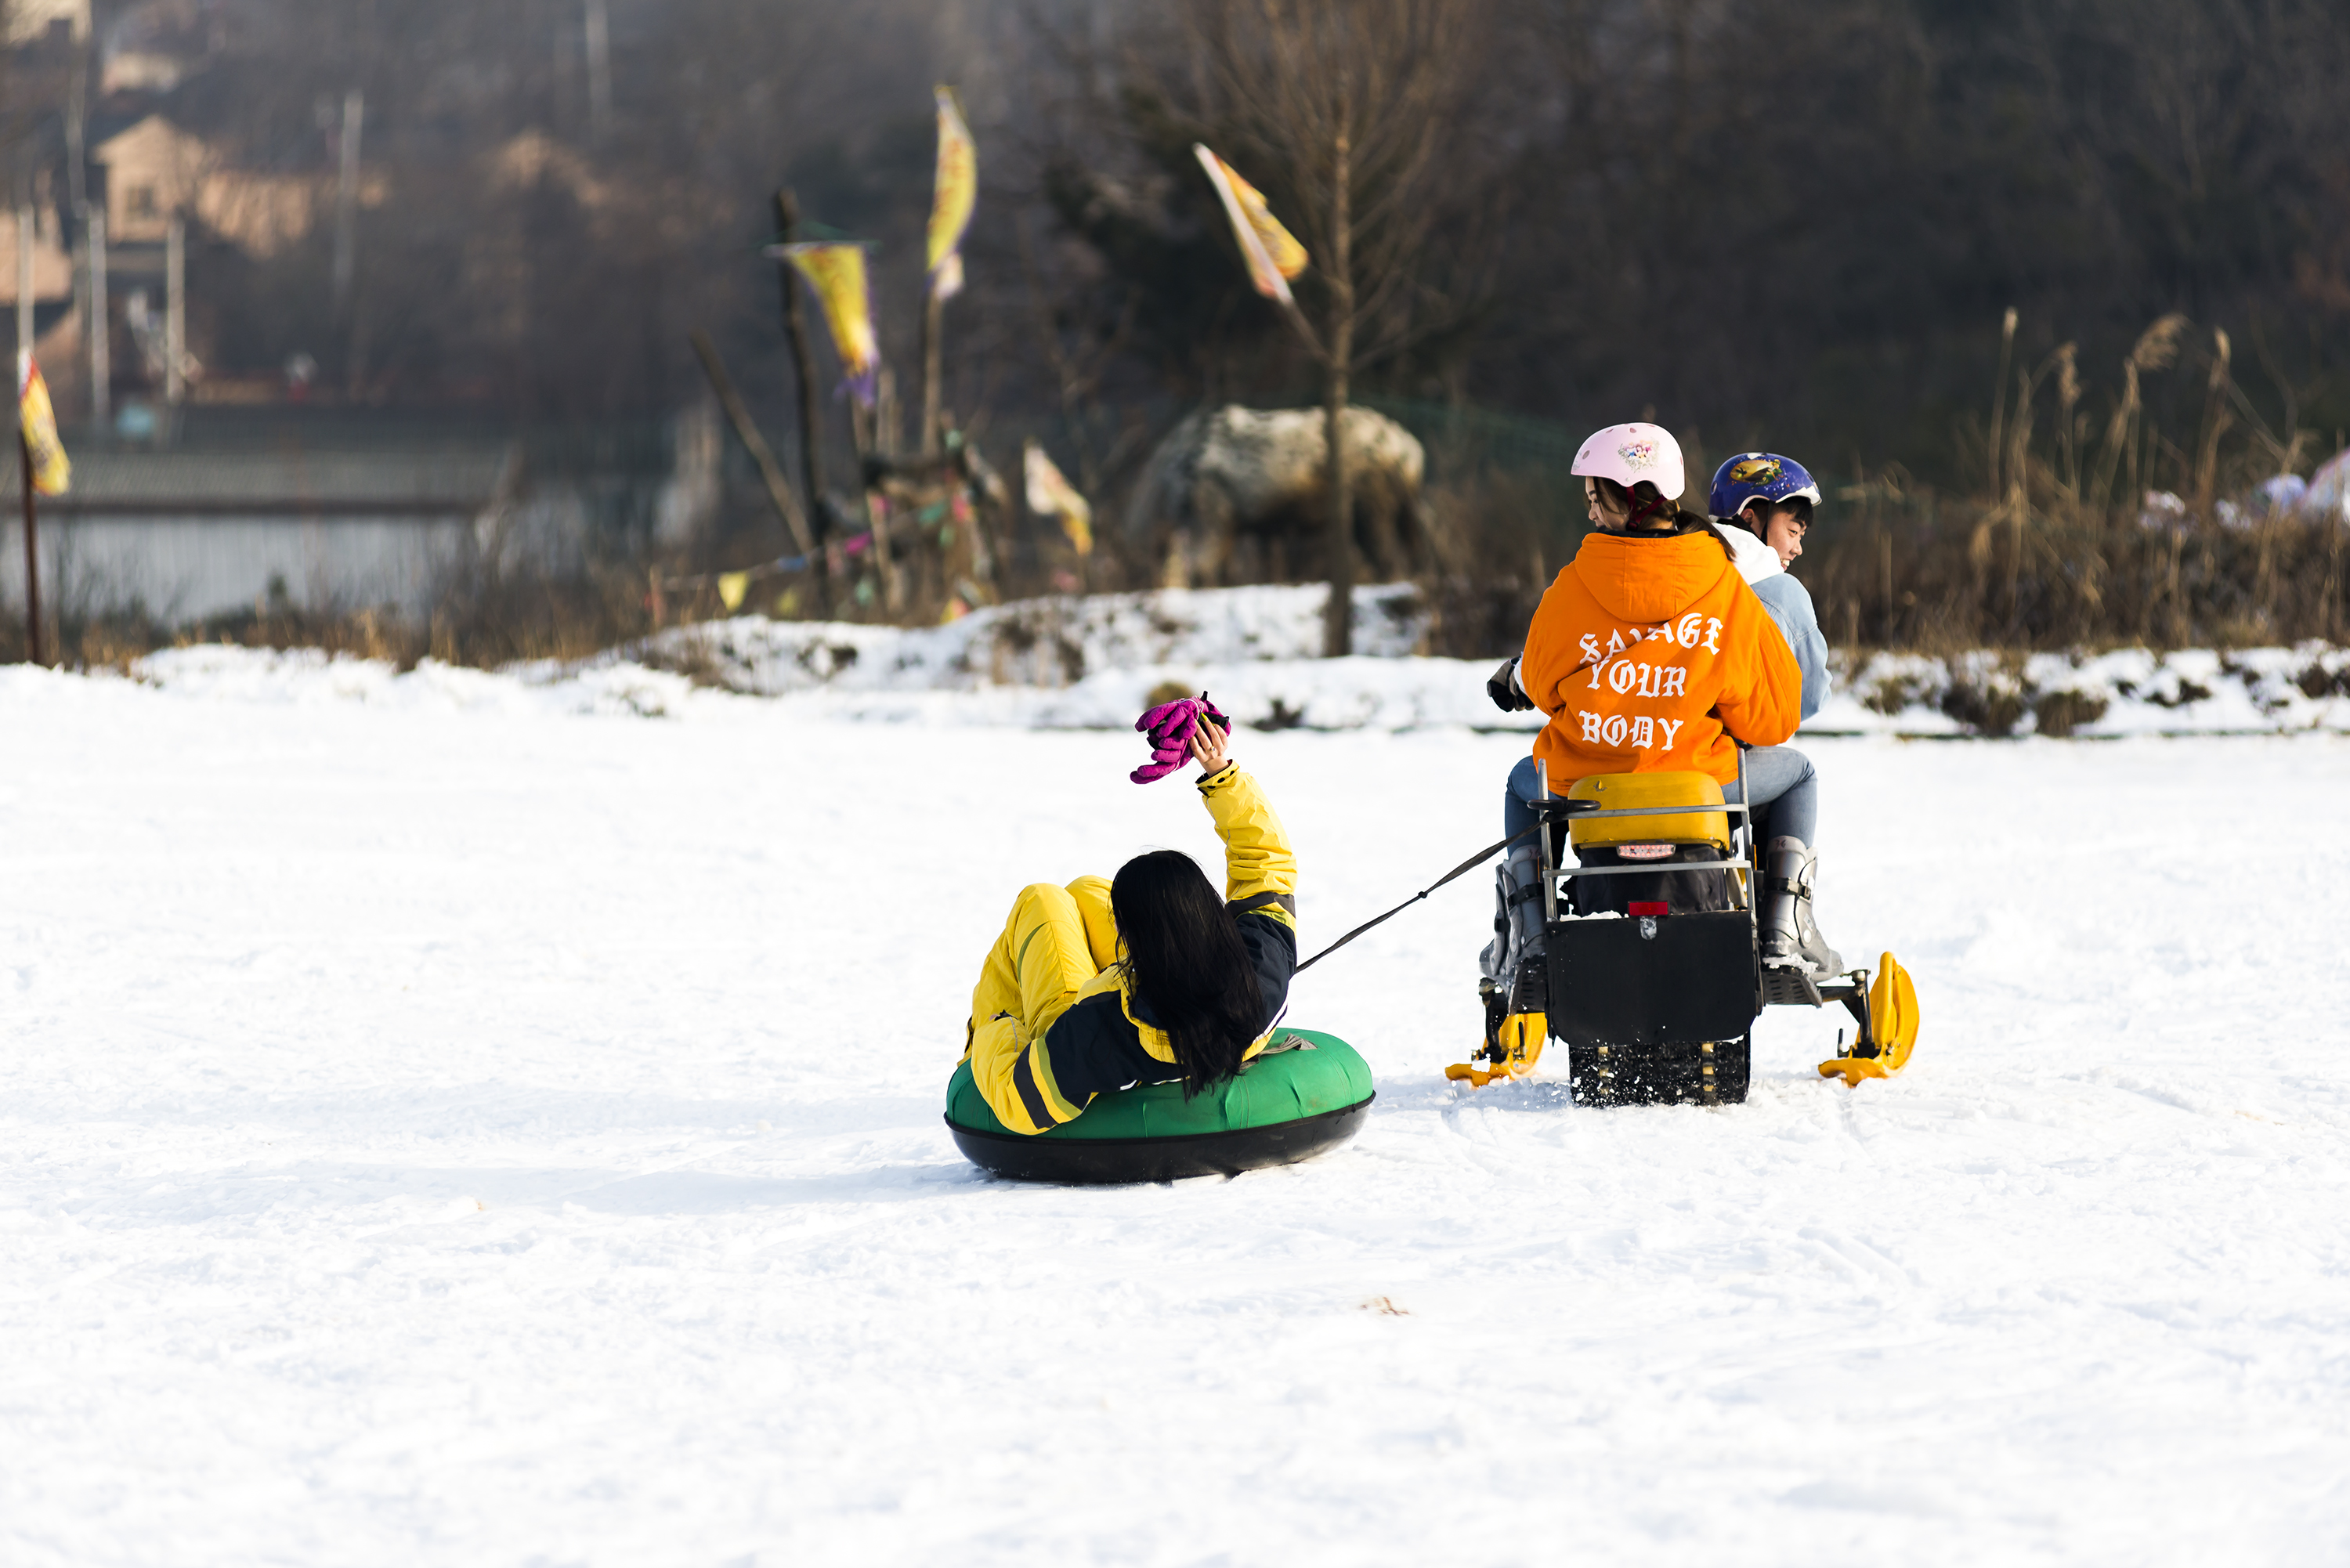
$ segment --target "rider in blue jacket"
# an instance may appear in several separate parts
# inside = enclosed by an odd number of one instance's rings
[[[1755,451],[1732,456],[1718,469],[1711,486],[1710,507],[1717,527],[1732,546],[1738,568],[1783,633],[1802,674],[1801,718],[1807,721],[1816,713],[1830,687],[1825,644],[1809,593],[1787,570],[1803,551],[1803,542],[1821,494],[1816,480],[1791,458]]]

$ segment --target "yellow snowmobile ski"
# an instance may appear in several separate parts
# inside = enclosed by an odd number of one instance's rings
[[[1548,1036],[1548,1019],[1544,1012],[1532,1012],[1505,1015],[1497,1025],[1492,1037],[1467,1063],[1449,1064],[1445,1070],[1448,1080],[1469,1082],[1472,1087],[1482,1087],[1498,1079],[1509,1079],[1528,1076],[1538,1064]],[[1483,1069],[1475,1064],[1481,1058],[1492,1064]]]
[[[1856,1087],[1863,1078],[1887,1078],[1905,1066],[1914,1047],[1920,1023],[1918,1005],[1912,979],[1889,951],[1884,953],[1868,995],[1868,1028],[1866,1042],[1856,1042],[1855,1052],[1818,1064],[1822,1077],[1842,1077],[1848,1087]],[[1858,1054],[1865,1046],[1874,1046],[1873,1055]]]

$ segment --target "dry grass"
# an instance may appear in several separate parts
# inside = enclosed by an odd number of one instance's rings
[[[136,659],[158,649],[207,642],[270,649],[306,648],[390,662],[405,671],[425,659],[489,669],[518,660],[580,658],[646,634],[653,626],[646,569],[629,566],[595,568],[575,576],[506,575],[451,587],[421,621],[376,608],[323,614],[294,604],[281,590],[248,610],[184,625],[166,624],[137,606],[63,611],[46,628],[51,661],[70,669],[129,671]],[[22,615],[0,616],[0,646],[19,657],[25,645]]]
[[[2272,424],[2237,384],[2231,339],[2169,315],[2150,325],[2123,358],[2102,408],[2069,343],[2031,366],[2012,365],[2013,313],[2003,327],[2002,382],[1985,423],[1956,436],[1957,471],[1980,476],[1971,486],[1939,492],[1896,468],[1857,474],[1824,509],[1801,569],[1829,640],[1850,649],[1899,649],[1936,654],[2115,646],[2233,648],[2344,638],[2345,526],[2293,514],[2233,515],[2232,501],[2273,474],[2306,472],[2320,454],[2284,388],[2282,424]],[[421,623],[373,611],[320,616],[276,597],[251,610],[188,627],[163,626],[137,609],[65,614],[51,638],[68,665],[124,670],[147,650],[195,641],[322,649],[412,666],[422,658],[489,668],[522,659],[580,658],[670,625],[726,615],[704,565],[690,588],[672,576],[685,561],[616,560],[566,577],[512,574],[450,584]],[[1579,497],[1557,472],[1461,464],[1428,497],[1444,524],[1437,557],[1419,587],[1434,614],[1429,651],[1458,657],[1492,657],[1516,648],[1541,595],[1581,534]],[[999,540],[998,583],[1004,596],[1149,587],[1156,562],[1127,556],[1122,531],[1110,527],[1084,573],[1041,524],[1025,541]],[[969,563],[944,535],[908,542],[898,622],[928,625],[981,597],[968,585]],[[2161,429],[2146,396],[2150,378],[2192,376],[2200,416],[2177,431]],[[837,587],[836,618],[883,619],[868,562]],[[813,609],[811,584],[770,582],[748,607],[793,618]],[[0,651],[22,649],[22,623],[0,610]],[[1982,722],[2012,718],[1989,695]],[[2060,728],[2085,719],[2059,712],[2041,719]]]
[[[1822,515],[1804,572],[1832,641],[1942,653],[1970,648],[2042,649],[2116,645],[2237,647],[2340,638],[2344,629],[2343,524],[2289,514],[2257,515],[2232,503],[2269,477],[2311,468],[2314,433],[2294,427],[2289,389],[2283,429],[2272,427],[2235,381],[2233,346],[2225,331],[2197,333],[2182,317],[2168,316],[2149,326],[2120,365],[2119,388],[2102,421],[2090,416],[2074,345],[2064,344],[2032,369],[2007,368],[1987,426],[1962,437],[1962,469],[1983,475],[1973,494],[1939,495],[1897,470],[1859,476]],[[2145,378],[2173,371],[2201,376],[2200,420],[2194,429],[2166,432],[2148,415]]]

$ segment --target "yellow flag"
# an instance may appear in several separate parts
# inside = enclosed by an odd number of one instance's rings
[[[1080,557],[1089,555],[1093,545],[1090,506],[1084,497],[1071,485],[1037,442],[1027,442],[1024,455],[1024,472],[1028,505],[1033,512],[1059,517],[1066,535]]]
[[[731,612],[739,609],[746,596],[751,575],[746,572],[732,572],[720,575],[717,579],[719,596],[725,609]]]
[[[25,453],[29,462],[36,493],[52,496],[66,493],[69,487],[70,464],[58,435],[51,400],[44,379],[28,349],[18,354],[19,416]]]
[[[959,260],[959,247],[971,221],[976,200],[976,147],[951,88],[942,85],[934,88],[937,109],[938,146],[933,204],[928,224],[926,265],[934,289],[943,299],[961,286],[961,270],[958,265],[951,275],[942,270],[951,258]]]
[[[1287,283],[1303,273],[1310,258],[1302,244],[1272,215],[1263,195],[1202,144],[1194,144],[1194,151],[1224,206],[1249,268],[1253,286],[1263,296],[1289,303],[1294,299]]]
[[[874,404],[879,360],[872,320],[865,250],[860,244],[827,242],[796,244],[770,248],[770,254],[781,254],[806,279],[820,302],[847,381],[861,403],[869,408]]]

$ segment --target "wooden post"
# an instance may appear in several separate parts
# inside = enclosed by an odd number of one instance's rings
[[[1328,598],[1326,603],[1324,656],[1341,658],[1351,652],[1352,594],[1356,572],[1351,493],[1346,447],[1346,417],[1348,406],[1355,301],[1351,272],[1351,171],[1348,125],[1343,120],[1335,145],[1335,177],[1332,188],[1332,262],[1328,273],[1331,295],[1326,410]]]
[[[32,455],[23,432],[20,413],[19,449],[26,559],[26,635],[29,663],[44,665],[37,577],[36,511]]]
[[[942,358],[941,332],[943,301],[934,284],[926,287],[923,320],[923,373],[920,453],[926,457],[937,455],[941,449],[941,385]]]
[[[333,304],[338,317],[348,302],[355,275],[356,257],[356,216],[359,195],[359,173],[364,116],[364,92],[356,87],[347,90],[343,103],[338,151],[336,221],[332,263]]]
[[[814,578],[818,613],[828,618],[833,612],[831,576],[830,514],[823,479],[821,412],[814,356],[806,327],[801,294],[794,283],[794,269],[787,258],[778,260],[784,328],[795,369],[803,472],[809,520],[817,556]],[[785,187],[774,194],[774,210],[782,244],[795,241],[798,216],[795,192]]]
[[[1880,554],[1881,599],[1883,607],[1883,624],[1880,633],[1880,645],[1889,648],[1896,644],[1893,631],[1894,617],[1892,545],[1889,531],[1880,524]]]
[[[589,82],[590,136],[592,144],[600,147],[608,140],[612,114],[608,12],[607,0],[586,0],[583,26]]]
[[[815,568],[820,566],[816,541],[775,457],[757,429],[707,335],[698,329],[691,333],[691,341],[723,409],[758,468],[773,505]]]
[[[886,363],[879,366],[875,375],[875,402],[868,429],[868,451],[893,458],[899,454],[901,431],[900,409],[893,369]]]
[[[176,213],[169,220],[166,239],[165,394],[167,405],[175,410],[184,398],[185,321],[185,255],[183,218]]]
[[[27,203],[17,208],[16,217],[17,246],[16,308],[16,348],[20,354],[31,352],[35,347],[34,291],[35,287],[33,247],[36,238],[34,209]]]
[[[997,482],[979,452],[965,439],[958,447],[959,468],[970,503],[972,540],[972,575],[975,586],[981,589],[989,603],[1002,602],[996,580],[996,545],[991,524],[993,507],[992,496]]]
[[[87,219],[89,308],[88,344],[91,372],[90,401],[94,424],[106,425],[110,415],[110,346],[109,337],[108,275],[106,223],[103,212],[92,211]]]
[[[894,615],[900,609],[904,597],[901,581],[890,545],[889,504],[886,497],[877,495],[864,471],[868,456],[873,453],[879,406],[870,410],[864,409],[851,397],[852,436],[859,463],[859,483],[875,564],[882,587],[884,611]]]

